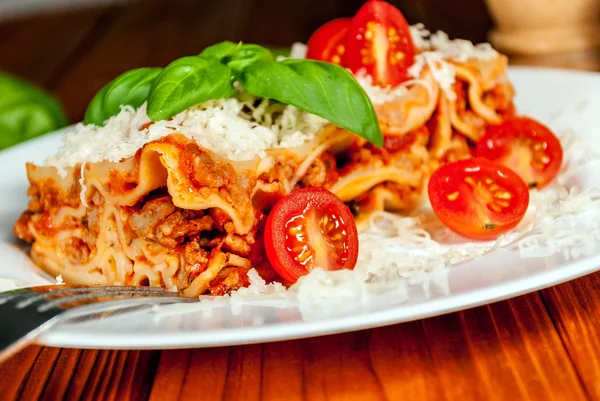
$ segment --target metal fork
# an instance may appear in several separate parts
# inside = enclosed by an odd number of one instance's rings
[[[190,302],[199,302],[196,298],[179,297],[179,293],[166,291],[160,288],[152,287],[62,285],[49,285],[14,290],[0,293],[0,363],[27,345],[43,332],[67,316],[73,318],[99,317],[103,318],[115,313],[121,313],[142,308],[149,308],[159,304]]]

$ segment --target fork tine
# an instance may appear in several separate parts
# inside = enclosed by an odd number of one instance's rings
[[[89,293],[77,294],[47,301],[42,305],[38,307],[38,311],[43,312],[67,303],[93,299],[101,297],[105,295],[111,297],[127,295],[138,295],[150,297],[169,297],[178,298],[179,294],[177,293],[164,291],[160,292],[149,292],[145,293],[125,290],[123,291],[114,291],[109,294],[103,294]]]
[[[12,299],[19,297],[25,298],[15,306],[17,309],[21,309],[40,300],[50,296],[57,297],[72,293],[109,294],[126,291],[131,294],[158,294],[166,291],[159,287],[122,286],[104,286],[76,287],[70,287],[54,290],[54,288],[62,287],[62,285],[54,285],[50,286],[31,287],[32,291],[23,293],[18,290],[9,291],[2,294],[7,298],[0,298],[0,305]]]

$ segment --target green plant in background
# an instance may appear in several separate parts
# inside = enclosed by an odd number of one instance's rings
[[[26,82],[5,73],[0,72],[0,150],[24,141],[64,127],[68,123],[62,108],[54,98],[40,89]]]

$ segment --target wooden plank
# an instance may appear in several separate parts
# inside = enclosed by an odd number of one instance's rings
[[[144,2],[144,7],[139,7],[134,4],[125,8],[111,23],[102,37],[87,49],[82,49],[77,59],[72,59],[70,64],[62,69],[60,73],[53,77],[49,85],[63,101],[72,120],[80,120],[91,98],[101,87],[124,71],[143,66],[162,66],[181,56],[197,54],[206,46],[222,40],[239,38],[241,26],[239,19],[243,18],[244,8],[235,0],[224,0],[217,2],[201,2],[189,0],[177,2],[178,7],[169,8],[168,18],[165,18],[165,7],[169,6],[163,1],[152,1]]]
[[[301,348],[304,382],[304,394],[306,399],[315,400],[340,399],[354,399],[358,396],[365,401],[386,399],[380,380],[373,370],[370,359],[369,348],[370,331],[362,331],[353,333],[307,339],[301,341]]]
[[[263,345],[263,355],[261,381],[262,399],[266,401],[277,400],[284,396],[286,401],[300,401],[306,399],[305,391],[304,368],[301,341],[286,341],[282,342],[271,343]],[[283,376],[286,380],[280,380]]]
[[[0,365],[0,376],[3,380],[0,380],[0,400],[15,400],[19,398],[22,389],[30,374],[30,371],[42,349],[40,346],[30,346],[20,352]]]
[[[112,384],[110,397],[114,395],[113,399],[118,400],[147,400],[148,398],[160,356],[160,351],[128,351],[124,368],[120,377],[115,378],[115,383]]]
[[[187,372],[192,350],[168,350],[162,352],[160,358],[149,397],[149,401],[173,401],[178,400]]]
[[[60,348],[48,347],[44,347],[38,355],[33,365],[30,370],[27,380],[21,393],[18,399],[25,400],[36,400],[40,398],[42,393],[58,359],[60,352]]]
[[[96,362],[101,354],[101,351],[95,350],[86,350],[81,353],[75,369],[76,373],[71,381],[67,390],[65,399],[68,401],[80,400],[85,389],[88,381],[92,374],[97,368]]]
[[[228,377],[231,354],[231,348],[227,347],[219,347],[221,348],[203,349],[192,350],[186,375],[180,393],[179,400],[193,400],[196,395],[201,394],[204,399],[224,399],[226,383]]]
[[[67,392],[70,383],[74,376],[77,372],[76,367],[82,352],[81,350],[73,349],[61,349],[60,354],[53,370],[52,370],[46,386],[42,395],[41,399],[50,401],[63,399]]]
[[[600,400],[600,273],[596,273],[577,280],[547,289],[542,291],[542,296],[571,359],[575,365],[580,378],[591,399]]]
[[[87,9],[74,13],[64,13],[35,16],[25,19],[11,20],[0,25],[0,70],[4,70],[18,75],[37,84],[44,85],[58,69],[64,68],[64,64],[72,53],[88,38],[101,34],[102,26],[108,23],[106,9]]]
[[[409,322],[409,323],[390,326],[372,330],[371,333],[369,349],[371,361],[375,374],[379,377],[382,386],[388,399],[393,400],[401,399],[414,400],[435,400],[443,401],[445,397],[445,392],[436,373],[434,363],[429,351],[423,328],[420,322]]]
[[[568,355],[538,293],[482,307],[422,321],[426,336],[438,376],[449,400],[502,400],[511,399],[534,400],[561,400],[566,399],[583,400],[587,398]]]

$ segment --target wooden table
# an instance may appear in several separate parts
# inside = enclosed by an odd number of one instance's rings
[[[0,400],[60,399],[135,400],[323,400],[327,399],[368,400],[600,400],[600,274],[594,274],[575,281],[507,301],[439,317],[387,327],[333,336],[257,345],[204,349],[165,351],[107,351],[64,349],[31,346],[0,367]],[[267,43],[275,28],[279,33],[274,44],[283,44],[309,34],[317,17],[318,23],[336,15],[332,6],[317,7],[310,24],[301,18],[301,2],[289,2],[291,12],[308,25],[292,32],[288,23],[273,19],[269,11],[278,2],[266,1],[262,7],[253,7],[251,1],[220,0],[216,2],[182,1],[175,7],[166,1],[146,1],[141,7],[118,6],[36,18],[0,24],[0,68],[19,74],[46,87],[60,97],[73,121],[79,120],[89,100],[102,85],[126,69],[142,66],[162,65],[179,56],[196,53],[205,46],[219,40],[243,38],[248,41]]]

